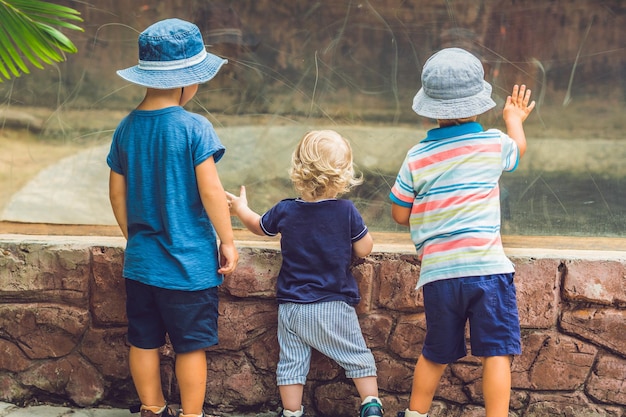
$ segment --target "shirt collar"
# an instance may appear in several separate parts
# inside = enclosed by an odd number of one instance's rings
[[[427,137],[421,141],[423,142],[434,141],[447,138],[465,135],[468,134],[482,132],[483,128],[481,124],[477,122],[468,122],[463,124],[431,129],[427,133]]]

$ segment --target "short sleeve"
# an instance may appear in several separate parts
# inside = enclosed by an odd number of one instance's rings
[[[409,164],[409,155],[408,153],[400,169],[390,193],[390,198],[392,202],[400,206],[407,207],[412,207],[415,197],[415,193],[413,179]]]
[[[353,243],[358,241],[364,237],[367,233],[368,229],[361,215],[358,210],[352,202],[350,202],[351,210],[350,218],[351,220],[351,242]]]
[[[278,223],[281,217],[278,212],[279,210],[280,202],[279,204],[271,208],[261,216],[260,223],[261,228],[266,235],[271,236],[275,236],[280,232]]]
[[[502,162],[502,170],[509,172],[513,171],[517,168],[519,161],[519,148],[516,142],[509,136],[501,131],[500,139],[501,137],[502,150],[501,154]]]
[[[118,131],[117,128],[115,133],[114,133],[109,153],[106,160],[108,165],[111,169],[113,171],[121,175],[125,175],[122,162],[117,139],[118,135]]]
[[[222,144],[215,130],[210,122],[204,118],[194,114],[191,115],[196,119],[196,124],[194,128],[196,131],[192,133],[191,137],[193,141],[192,149],[194,166],[197,166],[212,156],[216,164],[219,161],[225,152],[225,148]]]

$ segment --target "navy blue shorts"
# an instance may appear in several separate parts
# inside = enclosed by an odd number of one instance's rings
[[[482,357],[517,355],[521,354],[521,337],[513,273],[492,275],[446,279],[426,284],[423,288],[427,330],[422,353],[427,360],[442,364],[451,363],[467,355],[465,336],[465,324],[469,319],[471,351],[473,356]]]
[[[218,315],[218,287],[197,291],[184,291],[164,289],[144,284],[134,280],[126,279],[126,309],[128,321],[128,342],[133,346],[144,349],[153,349],[165,345],[167,333],[175,353],[186,353],[216,345],[218,341],[217,323]]]

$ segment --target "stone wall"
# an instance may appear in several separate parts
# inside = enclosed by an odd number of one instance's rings
[[[90,237],[77,238],[0,235],[0,401],[19,403],[34,400],[90,406],[107,405],[125,406],[137,402],[128,371],[125,337],[124,289],[121,274],[124,241],[118,238]],[[511,416],[626,416],[626,331],[626,252],[599,252],[508,250],[517,267],[516,279],[523,338],[523,354],[513,361]],[[281,259],[276,246],[240,242],[240,267],[221,287],[220,318],[220,345],[207,351],[209,374],[206,407],[209,413],[256,413],[276,410],[279,404],[274,374],[277,360],[275,282]],[[421,292],[413,291],[420,267],[410,247],[388,247],[376,246],[374,254],[353,266],[363,298],[358,308],[364,335],[377,360],[381,395],[389,416],[406,407],[414,363],[420,351],[425,329]],[[353,415],[358,400],[355,389],[336,364],[315,354],[304,397],[308,415]],[[454,417],[483,416],[480,361],[470,356],[448,367],[438,391],[433,415]],[[173,369],[173,353],[167,345],[162,351],[163,385],[170,400],[176,403],[178,396]]]

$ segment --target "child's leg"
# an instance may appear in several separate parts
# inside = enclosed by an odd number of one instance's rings
[[[359,417],[383,417],[383,410],[382,403],[379,398],[377,380],[377,376],[368,376],[366,377],[362,377],[352,378],[361,400],[361,405],[359,411]]]
[[[447,365],[433,362],[420,355],[415,368],[414,373],[411,396],[409,406],[409,410],[416,411],[423,414],[427,414],[430,408],[441,377],[445,370]]]
[[[140,400],[142,405],[146,406],[156,411],[165,405],[165,399],[162,390],[160,372],[160,358],[158,349],[142,349],[131,345],[129,355],[129,366],[131,375]]]
[[[206,354],[204,350],[197,350],[186,353],[178,353],[176,356],[176,375],[180,391],[181,401],[181,409],[184,414],[191,414],[202,415],[206,391],[207,371],[207,365]]]
[[[507,417],[509,409],[511,382],[511,363],[512,355],[521,355],[521,336],[513,273],[499,274],[481,277],[480,284],[482,298],[470,296],[479,301],[472,305],[470,319],[471,350],[473,355],[480,357],[482,362],[483,392],[487,417]]]
[[[310,346],[302,339],[301,333],[307,331],[308,326],[300,327],[304,321],[303,310],[310,305],[294,303],[280,303],[278,310],[278,330],[277,334],[280,350],[276,373],[278,386],[283,409],[282,415],[289,417],[303,415],[302,400],[305,382],[309,371],[312,351]]]
[[[300,384],[292,384],[290,385],[280,385],[279,388],[283,409],[292,413],[297,413],[302,410],[302,402],[303,392],[304,386]]]
[[[353,380],[356,388],[360,396],[362,403],[368,397],[374,397],[378,398],[379,392],[378,394],[377,376],[370,376],[368,377],[354,378]]]
[[[361,402],[359,417],[378,417],[383,415],[382,404],[378,396],[377,372],[375,359],[371,351],[367,346],[362,333],[355,308],[344,302],[334,301],[309,305],[309,313],[307,317],[311,320],[310,328],[315,330],[306,331],[305,341],[321,353],[337,362],[345,371],[347,377],[352,379],[359,394]]]
[[[511,385],[511,373],[510,369],[511,361],[510,356],[495,356],[493,357],[486,357],[482,358],[483,370],[483,392],[485,403],[486,417],[507,417],[509,410],[510,395]]]

